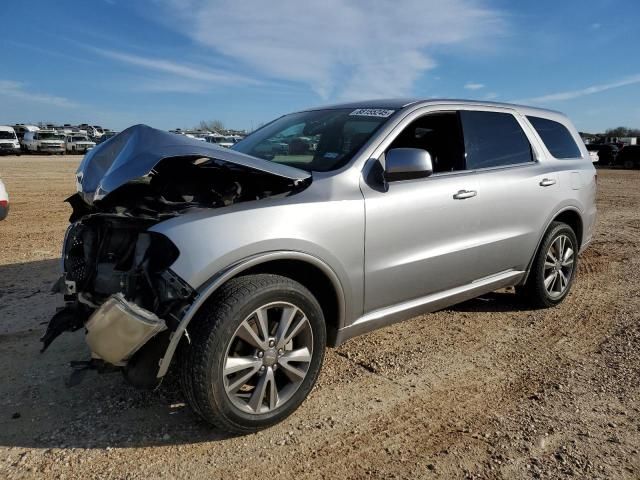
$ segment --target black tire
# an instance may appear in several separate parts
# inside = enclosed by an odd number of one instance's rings
[[[180,354],[181,382],[186,399],[196,414],[215,427],[234,433],[244,434],[254,432],[278,423],[295,411],[313,388],[322,364],[326,342],[326,327],[321,307],[310,291],[297,282],[285,277],[271,274],[257,274],[239,277],[231,280],[217,291],[202,309],[198,312],[188,328],[191,344],[183,343]],[[290,398],[284,403],[265,413],[247,412],[238,407],[230,398],[225,389],[223,372],[228,348],[241,324],[255,311],[274,302],[286,302],[299,308],[308,319],[312,335],[312,352],[306,375]]]
[[[550,226],[542,241],[534,259],[527,281],[523,286],[516,287],[516,291],[521,298],[532,307],[537,308],[549,308],[561,303],[570,291],[576,275],[578,263],[578,243],[575,232],[570,226],[562,222],[553,222]],[[570,241],[570,247],[573,251],[573,263],[570,275],[566,286],[563,292],[556,296],[550,295],[545,286],[545,261],[549,250],[553,242],[559,237],[564,236]]]

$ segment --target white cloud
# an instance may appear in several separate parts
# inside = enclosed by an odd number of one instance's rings
[[[537,97],[514,100],[513,103],[547,103],[557,101],[564,101],[598,93],[609,90],[626,86],[640,83],[640,74],[636,74],[613,82],[590,86],[583,89],[559,92],[545,95]]]
[[[234,60],[244,68],[255,71],[256,76],[296,82],[308,85],[322,98],[355,98],[406,95],[411,93],[415,81],[425,72],[436,66],[434,55],[440,47],[459,47],[475,49],[503,30],[504,22],[500,13],[485,7],[480,0],[451,0],[445,3],[438,0],[400,0],[392,2],[354,2],[347,0],[326,0],[322,2],[302,2],[298,0],[286,0],[266,3],[260,0],[235,1],[229,0],[157,0],[165,7],[150,13],[171,28],[177,29],[198,43]]]
[[[464,85],[464,87],[465,89],[470,90],[477,90],[481,89],[485,87],[485,85],[481,83],[477,83],[469,82]]]
[[[58,107],[67,108],[74,108],[80,105],[64,97],[51,95],[47,94],[27,91],[24,83],[8,80],[0,80],[0,96],[15,98],[28,102],[46,104]]]
[[[235,74],[211,69],[205,67],[183,64],[164,59],[146,57],[113,50],[90,47],[91,50],[107,58],[138,67],[168,74],[178,77],[209,84],[258,84],[257,80]],[[194,85],[194,91],[201,91],[204,85]]]

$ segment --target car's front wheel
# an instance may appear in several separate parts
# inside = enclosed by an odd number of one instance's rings
[[[181,379],[186,398],[195,412],[212,425],[236,433],[249,433],[272,425],[282,420],[295,411],[312,389],[320,370],[326,344],[326,327],[321,307],[307,288],[288,278],[268,273],[239,277],[226,283],[196,316],[189,331],[192,344],[183,346],[181,366]]]
[[[577,269],[578,252],[579,248],[575,233],[570,226],[562,222],[553,222],[549,228],[542,241],[532,265],[526,284],[518,289],[518,293],[534,307],[543,308],[551,307],[560,303],[568,295],[574,280]]]

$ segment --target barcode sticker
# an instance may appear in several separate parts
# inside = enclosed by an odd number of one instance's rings
[[[379,109],[363,108],[361,109],[357,109],[350,113],[350,116],[364,116],[375,117],[386,118],[392,115],[396,110],[383,109]]]

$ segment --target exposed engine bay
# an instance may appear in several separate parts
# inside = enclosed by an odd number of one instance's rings
[[[307,187],[311,179],[291,178],[246,165],[218,159],[212,156],[202,156],[199,145],[195,149],[188,143],[181,146],[187,155],[160,158],[146,175],[123,182],[112,191],[102,191],[90,201],[80,182],[79,192],[67,199],[73,210],[65,237],[62,258],[63,273],[54,286],[54,291],[64,294],[65,306],[56,312],[42,338],[43,352],[61,332],[85,328],[93,364],[101,362],[125,368],[125,376],[136,385],[149,387],[154,384],[159,360],[185,312],[198,294],[194,289],[171,271],[170,267],[180,254],[176,246],[162,234],[148,231],[155,224],[195,210],[222,208],[241,202],[253,201],[276,196],[288,196]],[[86,156],[78,172],[78,178],[82,179],[88,169],[94,168]],[[121,133],[98,147],[108,147]],[[112,155],[116,162],[123,147]],[[213,147],[212,155],[218,153],[219,148]],[[168,133],[156,131],[165,138]],[[143,127],[146,135],[150,127]]]

